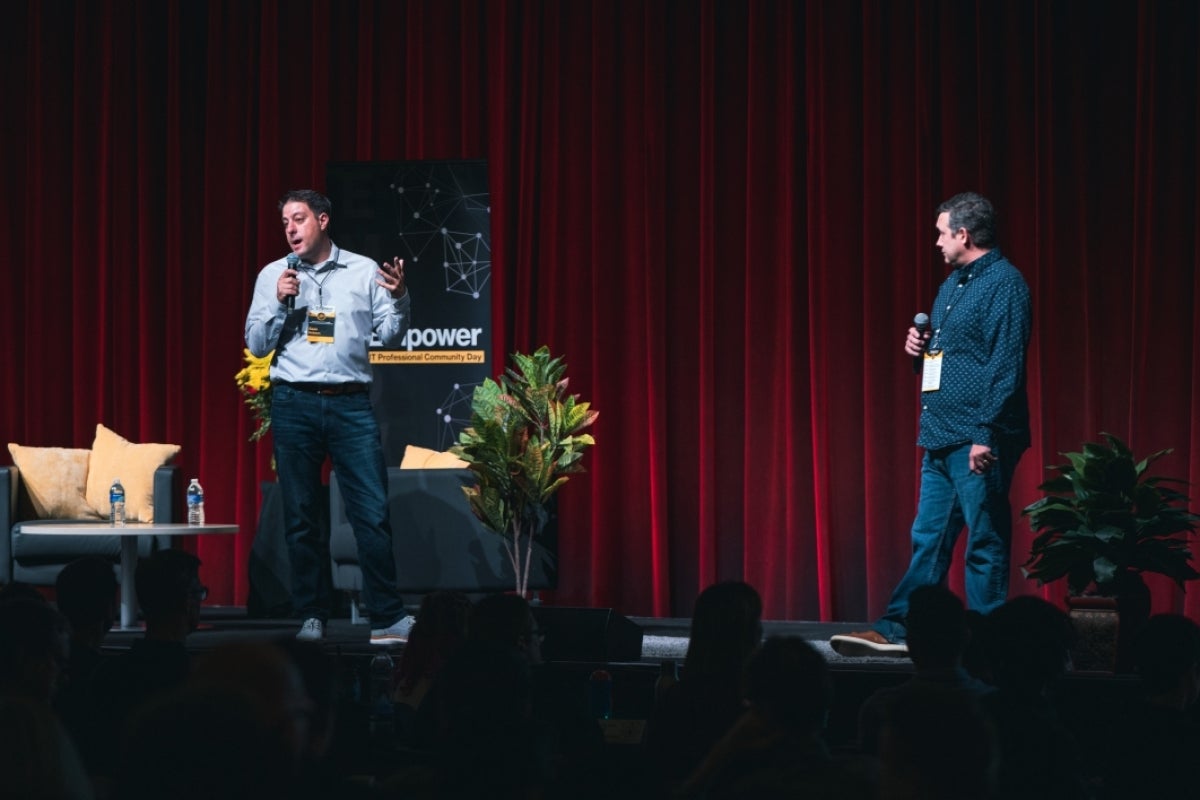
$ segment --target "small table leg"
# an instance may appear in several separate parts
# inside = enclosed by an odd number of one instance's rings
[[[121,550],[120,571],[121,575],[120,596],[120,630],[137,630],[137,607],[135,585],[135,576],[138,548],[138,536],[120,536]]]

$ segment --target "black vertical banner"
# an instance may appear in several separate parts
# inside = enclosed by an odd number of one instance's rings
[[[371,354],[374,372],[372,394],[389,466],[399,466],[407,444],[446,451],[469,422],[473,388],[494,372],[488,360],[491,349],[491,265],[490,212],[486,160],[467,161],[343,162],[327,164],[327,192],[333,204],[332,237],[338,246],[380,261],[402,257],[412,301],[410,330],[399,350],[374,345]]]

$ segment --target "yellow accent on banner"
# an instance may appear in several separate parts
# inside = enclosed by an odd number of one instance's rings
[[[485,350],[372,350],[370,354],[370,364],[485,364]]]

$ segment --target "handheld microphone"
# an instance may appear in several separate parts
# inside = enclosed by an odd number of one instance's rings
[[[294,253],[289,253],[286,259],[287,264],[285,268],[299,271],[301,264],[301,259]],[[294,311],[295,307],[296,295],[288,295],[286,301],[286,307],[289,314]]]
[[[930,320],[929,316],[923,312],[918,312],[913,319],[913,325],[919,333],[923,333],[929,328]]]

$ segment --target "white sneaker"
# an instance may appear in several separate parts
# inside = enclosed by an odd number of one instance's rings
[[[320,619],[314,618],[310,618],[305,620],[295,638],[300,641],[320,641],[323,637],[323,623]]]
[[[908,649],[906,645],[892,642],[874,630],[865,631],[831,636],[830,643],[833,650],[840,655],[847,657],[864,657],[881,656],[908,657]]]
[[[415,618],[408,614],[387,628],[377,629],[372,629],[370,639],[371,645],[387,645],[407,642],[409,634],[415,622]]]

